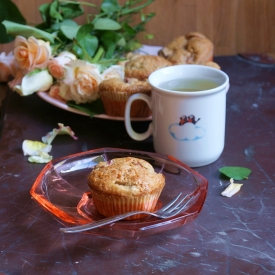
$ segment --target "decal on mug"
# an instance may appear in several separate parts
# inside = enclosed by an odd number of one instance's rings
[[[190,116],[182,115],[179,122],[178,123],[174,123],[169,126],[169,131],[172,137],[177,140],[182,141],[192,141],[200,139],[204,136],[205,132],[205,129],[197,125],[196,125],[199,120],[200,122],[200,118],[196,119],[194,115],[188,115]]]

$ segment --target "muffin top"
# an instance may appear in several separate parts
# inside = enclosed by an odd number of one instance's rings
[[[99,86],[99,93],[106,91],[117,92],[138,93],[149,93],[151,92],[151,88],[150,84],[146,81],[139,81],[138,79],[132,78],[125,78],[124,80],[119,78],[111,78],[102,81]]]
[[[132,55],[129,60],[125,63],[125,76],[128,77],[132,78],[136,78],[140,80],[146,80],[149,76],[150,74],[156,70],[165,67],[170,66],[173,64],[171,62],[163,57],[159,56],[147,55],[142,55],[136,54],[138,55]]]
[[[200,64],[204,65],[207,61],[212,61],[213,57],[214,46],[212,42],[207,37],[202,34],[198,32],[191,32],[186,35],[177,37],[174,39],[167,45],[161,49],[158,53],[158,55],[163,57],[170,61],[171,63],[176,64]]]
[[[114,195],[125,197],[141,196],[155,191],[156,189],[163,188],[165,182],[165,178],[163,174],[159,174],[155,172],[151,164],[146,161],[142,159],[131,157],[126,157],[124,158],[115,158],[110,161],[106,162],[100,162],[93,170],[88,176],[88,184],[92,190],[97,192],[101,192],[105,194]]]

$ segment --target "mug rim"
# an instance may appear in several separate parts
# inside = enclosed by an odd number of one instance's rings
[[[167,93],[175,95],[187,95],[198,96],[210,94],[222,91],[223,90],[228,86],[229,86],[229,78],[227,74],[221,70],[208,66],[204,65],[190,64],[178,64],[180,65],[175,65],[169,66],[162,68],[159,69],[150,74],[148,78],[148,81],[152,88],[159,92]],[[153,78],[156,78],[156,75],[161,74],[163,75],[172,74],[171,71],[176,71],[174,70],[178,68],[182,68],[186,69],[188,66],[190,69],[191,65],[193,70],[197,68],[202,70],[215,72],[216,74],[221,76],[224,77],[224,82],[218,86],[214,88],[201,91],[175,91],[168,89],[162,88],[153,83]],[[178,77],[173,78],[178,80]],[[177,76],[180,74],[179,72]]]

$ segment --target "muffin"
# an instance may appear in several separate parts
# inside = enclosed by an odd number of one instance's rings
[[[117,78],[111,78],[102,81],[99,86],[99,94],[104,106],[105,113],[110,116],[124,117],[125,107],[127,101],[130,96],[137,93],[142,93],[151,96],[151,88],[150,84],[146,81],[140,81],[134,78],[127,78],[123,79]],[[147,117],[151,115],[151,111],[148,106],[143,100],[137,100],[132,103],[130,117]]]
[[[151,164],[142,159],[131,157],[125,157],[123,158],[116,158],[107,162],[100,162],[88,176],[88,184],[91,189],[91,192],[94,204],[99,213],[107,217],[113,216],[131,211],[141,210],[144,211],[153,212],[156,206],[159,197],[165,184],[164,174],[156,173]],[[126,218],[127,220],[138,219],[147,215],[139,214]]]
[[[146,55],[136,54],[132,54],[134,55],[131,55],[127,62],[125,62],[124,66],[125,72],[125,76],[129,78],[135,78],[142,81],[147,80],[150,74],[156,70],[165,67],[173,65],[170,61],[160,56]]]
[[[212,42],[206,37],[202,34],[198,32],[191,32],[186,35],[177,37],[159,51],[158,55],[163,57],[168,60],[174,65],[181,64],[197,64],[209,66],[210,65],[215,67],[219,67],[219,65],[213,63],[214,46]]]

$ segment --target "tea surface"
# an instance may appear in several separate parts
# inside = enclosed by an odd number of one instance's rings
[[[218,84],[210,80],[202,79],[174,79],[176,80],[171,80],[164,82],[159,86],[160,88],[175,91],[180,91],[191,92],[202,91],[212,89],[218,87]]]

